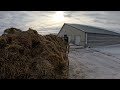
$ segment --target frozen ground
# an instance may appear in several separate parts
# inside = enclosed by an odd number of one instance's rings
[[[93,48],[88,48],[84,49],[82,48],[78,48],[78,46],[71,46],[69,55],[70,67],[70,79],[120,79],[120,45],[111,45],[113,46],[108,46]]]

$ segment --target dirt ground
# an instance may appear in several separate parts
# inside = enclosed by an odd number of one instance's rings
[[[71,48],[70,47],[69,60],[69,65],[70,63],[69,70],[69,75],[70,79],[119,79],[120,77],[120,57],[119,59],[120,53],[120,45],[114,46],[101,47],[95,48],[90,48],[82,49],[84,48],[79,48],[75,46]]]

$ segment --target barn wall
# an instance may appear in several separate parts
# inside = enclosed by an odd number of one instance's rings
[[[64,37],[64,34],[66,34],[71,37],[71,38],[70,42],[75,44],[75,36],[80,36],[80,40],[81,38],[80,42],[81,40],[80,45],[84,46],[85,44],[85,32],[82,31],[70,26],[65,24],[62,28],[58,35],[60,37]]]
[[[87,33],[87,45],[91,47],[99,46],[112,45],[116,44],[120,44],[120,36],[114,35],[98,34],[90,33]]]

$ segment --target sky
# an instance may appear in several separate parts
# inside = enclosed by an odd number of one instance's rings
[[[63,24],[66,23],[83,24],[88,25],[95,26],[108,29],[112,31],[120,33],[120,11],[0,11],[0,34],[2,34],[5,29],[12,27],[18,28],[24,31],[28,30],[28,28],[31,28],[37,30],[39,34],[45,35],[47,34],[54,33],[58,33],[60,30]]]

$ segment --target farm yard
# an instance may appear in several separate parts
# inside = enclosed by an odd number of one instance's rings
[[[79,48],[76,46],[72,46],[70,47],[69,60],[70,67],[69,70],[70,79],[119,79],[120,77],[120,44],[116,45],[104,46],[100,46],[95,48],[88,48],[82,49],[84,48]]]
[[[0,79],[120,79],[120,11],[0,11],[0,69]],[[69,48],[68,43],[70,46]]]

